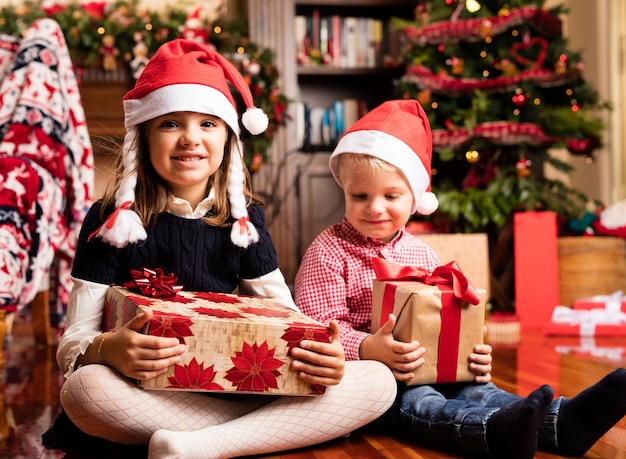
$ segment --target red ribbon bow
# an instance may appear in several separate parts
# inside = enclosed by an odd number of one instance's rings
[[[455,382],[457,374],[457,365],[461,326],[461,307],[463,301],[474,305],[480,304],[480,297],[476,289],[463,274],[455,261],[438,267],[431,273],[416,267],[403,266],[381,258],[373,258],[372,263],[378,280],[389,281],[412,281],[437,286],[442,292],[441,327],[439,338],[437,369],[437,383]],[[393,311],[396,285],[387,284],[383,294],[383,304],[381,310],[380,324],[384,323]]]
[[[455,298],[477,306],[480,301],[480,297],[476,289],[464,275],[455,261],[439,266],[430,274],[426,271],[420,268],[411,266],[404,266],[382,258],[374,258],[372,261],[377,280],[400,281],[412,281],[421,282],[428,285],[446,286],[451,287]]]
[[[178,291],[182,290],[182,285],[175,285],[177,278],[172,274],[165,274],[161,268],[156,268],[154,271],[144,267],[143,270],[131,270],[131,274],[134,280],[126,282],[122,285],[127,288],[138,288],[143,295],[158,298],[170,298],[176,296]]]

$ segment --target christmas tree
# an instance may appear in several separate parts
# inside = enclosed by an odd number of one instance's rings
[[[447,231],[468,232],[485,231],[494,235],[509,223],[513,212],[527,210],[551,210],[558,213],[561,233],[572,233],[573,223],[583,217],[588,200],[583,194],[557,180],[548,180],[543,173],[546,163],[567,173],[571,166],[550,154],[552,148],[567,148],[572,155],[584,155],[593,163],[593,151],[600,146],[603,124],[597,112],[611,107],[599,101],[598,93],[584,80],[581,53],[570,50],[562,32],[561,15],[568,13],[562,5],[547,9],[543,0],[437,0],[419,2],[415,10],[415,21],[397,21],[406,32],[408,60],[406,74],[396,83],[397,95],[404,98],[417,98],[428,113],[433,132],[433,188],[440,201],[438,215],[445,215]]]

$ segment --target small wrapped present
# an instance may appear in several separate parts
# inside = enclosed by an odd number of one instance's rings
[[[582,310],[597,309],[604,309],[612,311],[620,311],[626,313],[626,297],[621,290],[619,290],[610,295],[599,295],[586,298],[581,298],[573,301],[571,305],[572,309]]]
[[[180,363],[172,366],[166,373],[150,380],[138,382],[139,386],[148,389],[267,394],[316,395],[324,392],[325,386],[307,384],[299,378],[297,372],[291,369],[291,349],[304,339],[330,343],[331,331],[328,327],[274,300],[230,294],[180,291],[172,282],[172,278],[150,270],[144,270],[143,275],[136,278],[136,283],[110,287],[106,296],[102,329],[108,330],[120,328],[141,310],[151,308],[154,314],[144,333],[157,336],[175,337],[188,348]],[[134,287],[139,288],[144,294],[135,293]]]
[[[372,324],[372,334],[384,325],[390,313],[394,314],[398,320],[392,334],[397,340],[405,342],[418,341],[426,349],[425,362],[415,373],[415,377],[406,384],[413,385],[472,381],[475,375],[469,371],[469,355],[477,344],[483,343],[484,333],[486,289],[475,289],[458,268],[454,262],[438,267],[431,275],[417,268],[401,266],[383,259],[373,259],[377,278],[373,283]]]
[[[545,325],[543,330],[545,335],[588,336],[619,336],[626,335],[626,313],[619,310],[603,308],[587,309],[574,309],[564,306],[556,306],[553,311],[551,320]]]

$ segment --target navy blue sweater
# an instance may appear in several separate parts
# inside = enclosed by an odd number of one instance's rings
[[[264,212],[260,206],[254,204],[248,208],[251,221],[259,232],[259,241],[245,249],[234,245],[230,239],[230,227],[220,227],[210,226],[200,219],[186,219],[167,213],[159,215],[155,226],[147,230],[147,239],[120,249],[107,244],[99,237],[88,238],[91,233],[101,226],[100,211],[101,201],[92,206],[86,217],[80,234],[72,271],[74,277],[102,284],[121,284],[132,279],[130,270],[161,268],[167,274],[172,272],[178,279],[177,284],[190,291],[232,292],[238,284],[238,278],[252,279],[278,269],[276,251],[270,236],[265,227]]]

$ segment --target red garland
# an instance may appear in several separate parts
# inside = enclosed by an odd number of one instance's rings
[[[453,129],[436,129],[432,131],[433,149],[446,148],[458,148],[470,142],[475,138],[480,138],[485,139],[495,145],[507,146],[524,143],[529,145],[538,146],[549,144],[560,140],[546,135],[540,126],[533,123],[519,123],[508,121],[496,121],[492,122],[487,122],[477,125],[471,131],[465,128]]]
[[[521,24],[528,20],[535,29],[543,32],[548,37],[557,38],[562,35],[560,19],[551,14],[544,9],[536,6],[525,6],[510,11],[507,16],[496,16],[489,18],[472,18],[463,20],[441,21],[421,27],[406,27],[406,34],[415,44],[422,46],[429,44],[438,44],[450,41],[478,41],[484,39],[484,28],[487,23],[491,36],[499,34],[514,26]]]
[[[528,80],[534,80],[543,87],[549,87],[562,85],[574,80],[579,77],[580,73],[579,69],[572,69],[562,73],[555,72],[535,66],[511,76],[501,76],[489,79],[469,78],[456,78],[444,73],[434,73],[426,66],[416,64],[407,68],[404,79],[417,85],[420,89],[427,90],[437,93],[445,93],[453,95],[466,94],[481,90],[491,93],[511,91],[518,87],[521,82]]]
[[[540,147],[564,141],[569,152],[576,155],[589,155],[601,145],[600,139],[595,137],[579,139],[563,139],[546,135],[540,126],[533,123],[519,123],[508,121],[495,121],[487,122],[477,125],[471,130],[465,128],[435,129],[432,132],[433,149],[449,148],[456,149],[468,144],[475,138],[481,138],[487,140],[493,145],[506,146],[525,144]]]
[[[132,289],[138,289],[143,295],[158,298],[171,298],[176,296],[178,291],[182,290],[183,286],[175,285],[177,278],[172,274],[165,274],[161,268],[156,268],[154,271],[144,267],[143,270],[131,270],[131,274],[134,280],[123,283],[124,287]]]

